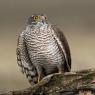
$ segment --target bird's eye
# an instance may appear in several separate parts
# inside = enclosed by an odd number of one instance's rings
[[[35,16],[32,18],[36,21],[40,18],[37,16]]]
[[[47,20],[47,17],[45,15],[45,20]]]

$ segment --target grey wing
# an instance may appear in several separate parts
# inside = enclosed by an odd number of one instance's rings
[[[24,40],[24,32],[22,32],[18,38],[17,47],[16,51],[17,55],[17,62],[20,67],[22,72],[26,75],[30,83],[33,84],[37,82],[37,73],[35,68],[30,60],[28,52],[27,47]]]
[[[57,39],[58,44],[61,48],[63,52],[63,53],[65,56],[65,60],[66,64],[64,64],[64,67],[65,71],[70,71],[71,69],[71,58],[70,49],[67,41],[66,38],[63,33],[57,26],[53,25],[52,24],[52,28],[54,31],[56,41]]]

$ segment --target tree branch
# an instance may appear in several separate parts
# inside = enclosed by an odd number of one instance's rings
[[[83,90],[83,92],[86,91],[86,92],[89,91],[89,93],[92,92],[90,93],[94,93],[94,94],[90,94],[88,95],[93,95],[95,94],[95,75],[95,70],[89,69],[91,70],[86,70],[75,72],[71,72],[63,74],[57,74],[59,73],[49,75],[47,76],[43,79],[37,84],[29,88],[23,89],[25,90],[11,91],[1,94],[0,95],[64,95],[62,94],[67,95],[77,95],[75,94],[79,93],[79,95],[82,95],[80,94]],[[87,95],[86,93],[85,95]]]

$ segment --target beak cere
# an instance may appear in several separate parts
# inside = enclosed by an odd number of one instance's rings
[[[42,18],[40,19],[45,20],[45,17],[43,16],[40,17]]]

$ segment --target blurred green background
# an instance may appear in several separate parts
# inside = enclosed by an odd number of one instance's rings
[[[66,36],[70,46],[72,57],[72,71],[80,70],[82,69],[95,68],[95,0],[0,0],[0,91],[6,90],[21,89],[25,88],[30,86],[30,85],[25,77],[19,70],[18,66],[16,62],[16,46],[17,38],[19,34],[23,29],[25,25],[26,21],[28,17],[35,13],[45,13],[48,17],[49,21],[53,24],[59,25],[58,26],[59,28],[64,31],[65,36]]]

